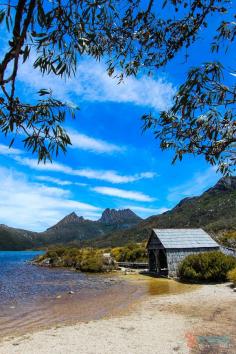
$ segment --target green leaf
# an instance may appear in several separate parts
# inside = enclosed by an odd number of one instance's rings
[[[40,96],[49,95],[51,94],[51,90],[45,89],[40,89],[38,92]]]
[[[30,52],[30,47],[27,45],[25,48],[23,55],[23,63],[28,59]]]
[[[4,19],[5,15],[5,10],[0,10],[0,22],[1,24]]]

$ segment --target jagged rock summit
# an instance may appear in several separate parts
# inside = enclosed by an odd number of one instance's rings
[[[142,220],[140,217],[135,214],[132,210],[128,209],[119,210],[107,208],[107,209],[104,210],[101,217],[98,221],[98,222],[106,224],[118,224],[126,222],[136,223]]]
[[[236,176],[225,176],[227,177],[222,177],[212,188],[208,189],[205,193],[214,192],[231,191],[236,190]]]
[[[91,240],[96,237],[101,237],[106,235],[106,234],[115,230],[124,230],[128,228],[132,227],[138,224],[142,219],[138,217],[135,213],[128,209],[122,210],[106,209],[103,213],[101,218],[96,221],[85,219],[81,216],[79,216],[74,212],[73,212],[66,216],[56,224],[45,231],[45,232],[38,234],[38,240],[43,244],[67,244],[80,245],[82,241]]]
[[[58,228],[64,227],[70,224],[80,224],[86,222],[86,221],[82,216],[78,216],[75,212],[73,212],[66,216],[55,225],[48,229],[48,230]]]

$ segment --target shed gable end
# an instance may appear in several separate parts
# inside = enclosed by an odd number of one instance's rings
[[[149,239],[147,246],[148,250],[159,249],[164,249],[164,246],[163,245],[156,234],[152,231],[152,233]]]

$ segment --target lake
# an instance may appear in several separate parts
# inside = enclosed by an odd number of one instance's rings
[[[55,269],[34,266],[26,263],[42,252],[28,251],[24,251],[18,252],[12,251],[0,251],[0,336],[5,336],[25,333],[32,330],[79,321],[87,321],[93,319],[97,319],[111,314],[115,311],[120,311],[127,307],[131,303],[140,296],[137,287],[131,285],[115,276],[86,274],[65,269]],[[73,294],[68,293],[73,290]]]
[[[131,309],[143,297],[148,294],[153,295],[165,294],[185,291],[187,287],[172,281],[155,279],[139,276],[119,276],[115,274],[87,274],[65,269],[39,267],[26,263],[42,252],[28,251],[20,251],[22,252],[10,251],[6,252],[0,251],[0,337],[12,336],[50,327],[67,324],[71,324],[81,321],[88,321],[125,313]]]

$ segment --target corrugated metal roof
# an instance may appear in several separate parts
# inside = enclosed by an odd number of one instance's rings
[[[200,229],[152,229],[157,236],[163,245],[166,249],[179,248],[198,248],[207,247],[205,248],[220,247],[204,230]]]

